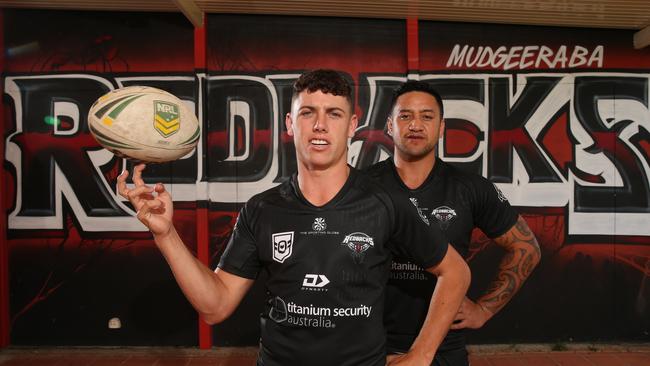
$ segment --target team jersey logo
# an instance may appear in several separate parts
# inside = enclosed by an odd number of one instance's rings
[[[312,225],[312,229],[315,231],[322,231],[326,229],[327,227],[326,223],[324,218],[320,217],[316,217]]]
[[[276,233],[272,234],[273,250],[273,260],[282,263],[292,254],[293,241],[294,231],[288,232]]]
[[[441,206],[432,210],[432,216],[438,220],[440,227],[444,230],[448,228],[451,222],[457,215],[454,209],[447,206]]]
[[[374,242],[373,238],[366,234],[361,232],[357,232],[346,235],[346,236],[341,244],[348,247],[352,252],[352,256],[356,263],[362,263],[366,252],[369,248],[374,247]]]
[[[423,221],[425,223],[428,225],[430,225],[428,218],[424,214],[419,206],[418,201],[416,198],[409,198],[412,203],[416,208],[419,216]]]
[[[502,192],[496,185],[497,184],[492,183],[493,186],[497,193],[498,197],[498,198],[501,202],[505,202],[508,201],[506,197]]]

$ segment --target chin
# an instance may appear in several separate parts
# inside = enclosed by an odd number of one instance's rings
[[[407,160],[418,160],[427,156],[433,152],[433,149],[422,149],[424,148],[415,149],[401,148],[400,151],[402,156]]]

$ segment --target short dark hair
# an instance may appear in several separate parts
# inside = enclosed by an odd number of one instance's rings
[[[429,94],[434,97],[438,104],[440,111],[440,118],[442,119],[444,115],[444,111],[442,99],[438,92],[429,84],[423,81],[413,80],[409,80],[402,84],[393,91],[392,99],[389,111],[391,113],[396,104],[397,100],[400,96],[409,92],[423,92]]]
[[[351,109],[353,109],[352,100],[352,89],[347,79],[338,71],[330,69],[315,69],[317,70],[308,71],[302,74],[293,84],[293,90],[292,101],[302,92],[306,90],[310,93],[318,91],[328,94],[332,94],[336,96],[341,96],[345,97],[350,105]]]

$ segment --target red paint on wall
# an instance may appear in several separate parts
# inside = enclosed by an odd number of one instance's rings
[[[207,19],[204,15],[203,20],[203,27],[194,29],[194,64],[196,69],[206,69],[206,25]]]
[[[418,22],[418,18],[408,18],[407,21],[407,49],[408,67],[409,71],[414,71],[419,70],[419,43]]]
[[[209,237],[209,228],[208,207],[198,206],[196,223],[197,233],[197,255],[199,260],[208,267],[210,266]],[[194,62],[195,68],[201,70],[206,68],[206,25],[207,19],[204,15],[203,23],[203,27],[194,29]],[[199,335],[199,345],[200,349],[210,349],[212,346],[212,327],[206,323],[199,317],[198,323]]]

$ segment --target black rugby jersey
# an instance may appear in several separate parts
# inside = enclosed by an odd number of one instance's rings
[[[350,167],[350,175],[341,190],[330,202],[320,207],[313,206],[301,195],[295,174],[291,180],[251,198],[241,210],[231,238],[219,264],[220,269],[253,280],[262,269],[268,272],[267,289],[267,303],[261,315],[261,342],[258,363],[265,366],[286,365],[385,365],[385,329],[382,322],[385,287],[389,274],[391,253],[408,258],[427,268],[438,264],[446,253],[448,243],[438,227],[424,223],[407,197],[391,196],[370,178]],[[388,242],[411,244],[391,247]]]
[[[426,220],[445,231],[446,236],[455,249],[465,258],[468,253],[473,228],[478,227],[490,238],[498,237],[508,231],[517,222],[518,214],[510,205],[504,195],[490,181],[479,175],[466,173],[438,159],[424,183],[416,189],[411,190],[402,182],[391,158],[369,167],[367,173],[377,180],[392,194],[407,195]],[[396,256],[393,261],[386,296],[385,326],[388,332],[387,348],[391,352],[406,352],[414,341],[426,317],[436,278],[405,258],[400,258]],[[440,347],[441,351],[465,346],[464,330],[450,330]]]

